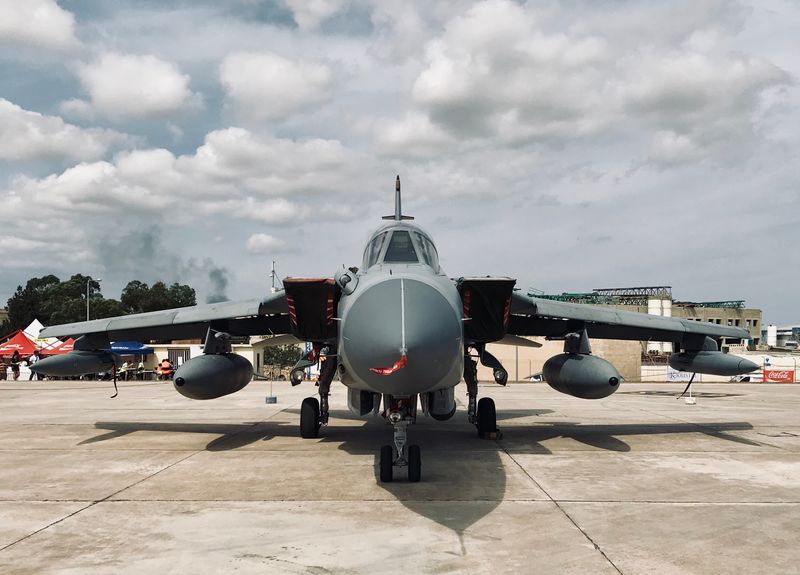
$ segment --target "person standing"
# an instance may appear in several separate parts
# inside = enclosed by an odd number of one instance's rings
[[[21,363],[19,351],[15,350],[12,356],[10,361],[10,365],[12,373],[12,378],[15,382],[19,379],[20,373],[20,363]]]
[[[31,367],[37,362],[41,359],[39,350],[35,350],[33,355],[29,357],[28,362],[28,366]],[[29,381],[34,380],[40,380],[40,375],[31,369],[29,377]]]

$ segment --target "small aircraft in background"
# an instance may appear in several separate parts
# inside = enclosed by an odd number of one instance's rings
[[[485,347],[490,342],[539,347],[525,336],[543,336],[564,341],[564,352],[549,359],[543,367],[544,380],[559,392],[586,399],[606,398],[618,389],[622,377],[611,363],[591,353],[590,338],[673,342],[677,351],[669,359],[670,366],[681,371],[733,376],[758,369],[754,363],[719,351],[718,338],[748,338],[748,331],[738,328],[537,298],[515,290],[516,280],[508,277],[448,277],[439,264],[438,253],[431,236],[402,213],[399,175],[396,181],[394,214],[372,234],[364,249],[361,267],[342,268],[333,277],[284,279],[284,289],[259,299],[211,304],[54,326],[42,330],[41,337],[76,336],[74,352],[41,360],[31,369],[50,376],[66,376],[113,370],[120,359],[108,350],[111,341],[128,340],[205,338],[204,355],[186,361],[174,374],[174,388],[191,399],[213,399],[239,391],[252,380],[253,367],[248,360],[231,352],[231,337],[276,334],[275,345],[294,341],[311,342],[311,348],[292,370],[292,384],[301,383],[304,369],[326,356],[320,375],[318,396],[302,400],[299,431],[303,438],[315,438],[329,419],[328,394],[335,376],[347,387],[349,408],[358,416],[381,415],[393,428],[393,444],[381,447],[379,461],[381,482],[392,481],[395,467],[406,467],[409,481],[421,480],[421,453],[418,445],[407,443],[407,427],[415,422],[419,411],[436,420],[448,420],[456,414],[455,387],[464,379],[468,395],[467,416],[483,438],[497,433],[495,404],[490,397],[478,398],[477,361],[492,369],[495,382],[505,386],[509,373]]]

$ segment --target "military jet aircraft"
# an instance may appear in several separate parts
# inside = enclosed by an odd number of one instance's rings
[[[677,349],[668,362],[677,370],[732,376],[747,373],[757,368],[752,362],[719,351],[718,338],[747,338],[748,332],[738,328],[542,299],[515,290],[515,279],[504,277],[463,277],[451,280],[440,267],[436,247],[430,236],[402,213],[399,176],[396,181],[394,214],[373,233],[364,250],[361,267],[342,268],[331,278],[285,278],[283,289],[259,299],[205,305],[53,326],[41,330],[42,337],[76,336],[73,353],[39,360],[31,369],[47,375],[64,376],[113,370],[120,360],[108,350],[111,341],[128,340],[205,338],[204,355],[186,361],[174,375],[174,388],[191,399],[213,399],[236,392],[252,381],[253,367],[245,358],[231,353],[231,338],[275,333],[275,344],[290,340],[311,342],[311,348],[291,371],[292,384],[301,383],[304,369],[325,357],[319,380],[319,399],[310,396],[301,403],[300,435],[312,439],[329,420],[328,394],[335,375],[348,389],[348,407],[359,416],[380,415],[393,427],[393,444],[381,447],[379,461],[380,481],[393,481],[394,468],[406,468],[409,481],[421,480],[420,446],[407,444],[407,427],[415,422],[419,411],[436,420],[448,420],[456,412],[455,387],[464,379],[468,394],[467,416],[483,438],[497,434],[495,405],[490,397],[478,398],[477,361],[492,368],[495,381],[505,386],[509,373],[485,348],[491,342],[539,346],[522,336],[543,336],[564,341],[564,352],[549,359],[542,368],[546,382],[559,392],[586,399],[604,398],[617,391],[622,377],[611,363],[591,353],[589,338],[670,341]]]

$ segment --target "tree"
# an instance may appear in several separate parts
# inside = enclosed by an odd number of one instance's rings
[[[300,346],[293,344],[288,345],[269,347],[264,349],[264,365],[270,365],[284,367],[292,366],[303,356],[303,351]]]
[[[150,288],[146,283],[136,280],[129,282],[121,294],[121,301],[103,298],[99,282],[81,274],[76,274],[62,282],[55,274],[29,279],[24,288],[19,285],[14,295],[8,301],[9,318],[5,330],[1,334],[24,328],[34,319],[38,319],[46,325],[52,325],[82,321],[86,319],[87,281],[89,292],[91,318],[93,319],[196,305],[195,292],[190,286],[174,283],[168,287],[162,282],[157,282]]]
[[[149,288],[147,284],[138,280],[133,280],[126,285],[121,294],[120,300],[122,305],[125,309],[125,313],[129,314],[142,312],[145,301],[149,292]]]
[[[140,313],[196,305],[196,299],[195,290],[189,286],[175,283],[168,287],[162,282],[155,282],[151,288],[146,283],[136,280],[128,283],[122,292],[121,301],[123,307],[127,313]]]
[[[60,283],[59,278],[53,275],[49,275],[39,278],[32,278],[28,280],[24,289],[19,285],[14,295],[9,299],[7,304],[9,315],[8,321],[10,326],[10,331],[24,328],[32,321],[38,317],[44,317],[43,321],[50,318],[42,313],[42,309],[49,300],[49,295],[54,286]]]

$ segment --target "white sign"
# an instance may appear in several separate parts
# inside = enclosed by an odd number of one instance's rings
[[[666,379],[669,382],[684,382],[688,383],[692,376],[692,372],[686,372],[678,371],[668,366],[667,370]],[[696,376],[695,381],[700,381]]]

